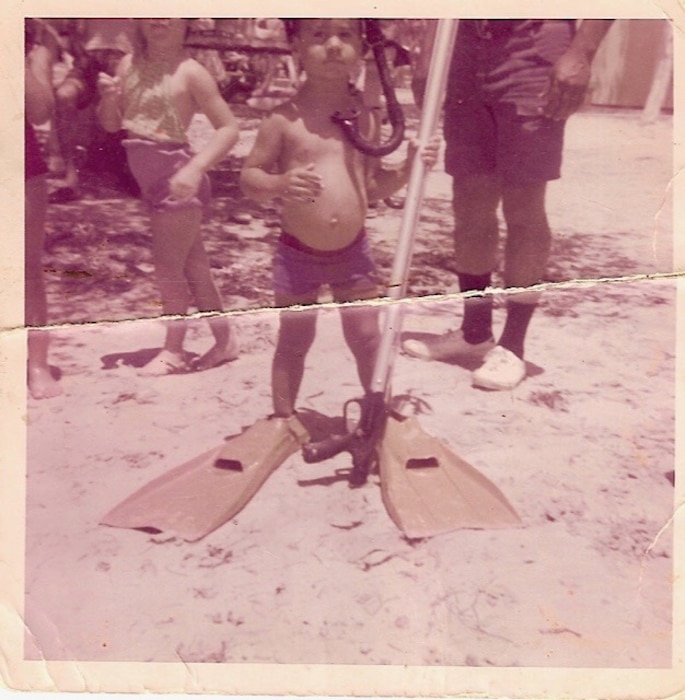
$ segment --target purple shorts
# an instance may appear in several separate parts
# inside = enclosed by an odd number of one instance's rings
[[[337,290],[357,289],[366,291],[378,287],[376,269],[364,229],[350,245],[342,249],[331,251],[318,251],[304,245],[296,238],[286,233],[281,233],[273,264],[273,289],[276,294],[291,296],[304,296],[314,293],[323,285],[329,285],[334,295]]]
[[[196,197],[185,200],[172,200],[169,190],[169,179],[193,157],[187,144],[162,143],[144,139],[126,139],[122,142],[125,147],[129,166],[141,190],[141,198],[153,212],[171,211],[195,207],[204,209],[211,199],[211,186],[209,177],[205,174]]]
[[[560,176],[565,122],[552,121],[540,114],[546,100],[542,95],[549,86],[553,65],[568,48],[574,35],[574,21],[561,20],[463,20],[460,24],[449,76],[445,109],[446,171],[454,177],[460,178],[486,174],[497,174],[505,185],[518,186],[533,182],[553,180]]]

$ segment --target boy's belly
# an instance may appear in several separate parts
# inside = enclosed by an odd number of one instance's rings
[[[297,238],[308,247],[324,251],[344,248],[354,241],[364,224],[367,202],[357,194],[347,197],[336,196],[330,197],[326,189],[321,196],[311,203],[284,204],[282,215],[282,226],[285,232]]]

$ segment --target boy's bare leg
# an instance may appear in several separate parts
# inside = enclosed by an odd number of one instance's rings
[[[210,265],[202,240],[199,235],[193,244],[189,253],[185,269],[185,274],[192,294],[195,300],[198,310],[202,312],[221,311],[223,307],[220,295],[212,278]],[[220,315],[209,319],[210,328],[215,339],[213,347],[199,359],[195,369],[204,370],[235,360],[239,353],[237,338],[228,319]]]
[[[272,365],[272,396],[274,415],[280,417],[290,417],[295,411],[296,402],[303,376],[305,359],[315,337],[317,312],[315,307],[307,310],[293,311],[284,310],[280,312],[278,337]],[[276,294],[275,306],[284,308],[294,305],[316,303],[316,295],[306,298],[295,298]]]
[[[41,326],[47,323],[47,304],[42,265],[42,261],[47,203],[47,185],[45,176],[33,178],[26,182],[25,191],[25,261],[26,269],[25,314],[27,326]],[[47,329],[29,330],[28,341],[28,364],[27,368],[29,393],[36,399],[50,398],[62,394],[62,389],[50,372],[48,357],[50,338]]]
[[[378,349],[381,341],[381,336],[379,328],[379,311],[377,305],[369,304],[341,307],[340,311],[343,333],[347,344],[355,358],[359,378],[365,393],[370,390],[373,377]],[[378,298],[378,291],[376,287],[363,290],[347,290],[343,292],[336,292],[336,300],[341,301],[348,301]]]
[[[188,208],[180,210],[154,213],[151,218],[153,260],[155,265],[155,273],[161,297],[163,314],[173,316],[181,316],[187,313],[190,299],[190,295],[184,269],[191,247],[199,235],[201,215],[200,208]],[[186,333],[185,323],[178,320],[172,320],[166,323],[166,336],[162,351],[139,372],[145,376],[154,376],[170,374],[187,368],[183,344]]]

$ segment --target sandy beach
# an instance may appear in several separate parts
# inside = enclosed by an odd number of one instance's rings
[[[278,212],[244,201],[237,192],[236,171],[254,136],[257,116],[244,113],[242,143],[216,174],[215,214],[203,229],[215,276],[241,338],[240,359],[210,371],[156,378],[141,378],[135,370],[163,339],[144,212],[138,200],[101,189],[77,203],[51,208],[46,259],[51,324],[56,324],[50,361],[60,372],[64,396],[44,401],[29,400],[26,523],[26,659],[34,660],[518,668],[667,669],[672,663],[676,282],[672,276],[672,117],[643,125],[637,111],[588,110],[573,117],[568,126],[563,177],[549,186],[549,213],[554,239],[546,289],[526,346],[528,378],[512,392],[491,393],[471,388],[468,367],[397,357],[392,391],[419,399],[421,425],[498,485],[518,512],[523,526],[504,530],[460,530],[424,540],[407,539],[384,511],[376,476],[360,489],[347,488],[348,454],[317,465],[306,465],[299,454],[287,459],[240,514],[199,542],[99,525],[103,514],[139,487],[271,412],[269,372],[279,316],[271,307],[270,268]],[[440,166],[429,177],[404,315],[404,337],[444,332],[459,325],[462,307],[452,261],[450,181]],[[337,308],[326,306],[320,310],[317,340],[308,358],[299,407],[333,418],[360,391],[351,355],[344,347]],[[383,207],[367,227],[381,272],[389,271],[402,212]],[[200,354],[212,343],[204,318],[189,320],[188,348]],[[504,295],[499,293],[495,313],[496,329],[502,329]],[[230,221],[236,210],[252,214],[249,225]]]

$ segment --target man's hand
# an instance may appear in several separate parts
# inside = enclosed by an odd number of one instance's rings
[[[549,88],[544,95],[547,101],[542,113],[548,118],[559,121],[565,120],[582,106],[591,76],[591,63],[584,51],[572,47],[565,53],[561,57],[554,66]]]
[[[548,99],[542,111],[545,116],[555,120],[565,120],[582,106],[591,76],[591,67],[592,61],[600,45],[614,20],[595,19],[585,20],[581,22],[571,45],[554,66],[550,85],[544,96]]]

